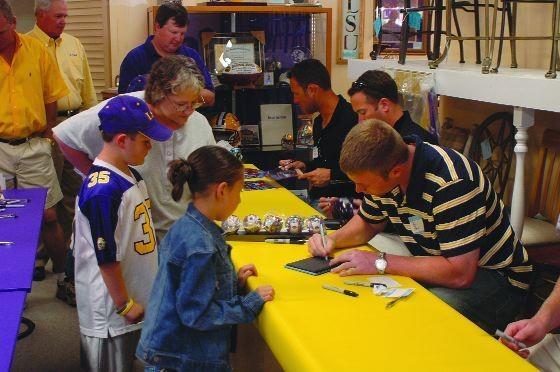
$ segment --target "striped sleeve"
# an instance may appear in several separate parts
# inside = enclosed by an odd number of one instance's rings
[[[377,224],[385,222],[386,218],[383,214],[377,203],[373,199],[372,195],[367,195],[363,197],[363,201],[358,214],[362,219],[371,224]]]
[[[465,254],[483,246],[483,240],[485,236],[485,214],[486,210],[485,203],[485,199],[482,191],[475,182],[467,180],[456,180],[445,185],[436,192],[433,199],[433,209],[435,226],[442,256],[447,257],[451,257]]]

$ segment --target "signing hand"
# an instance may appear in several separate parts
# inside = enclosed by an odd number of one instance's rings
[[[130,310],[124,317],[126,319],[128,323],[133,324],[137,323],[143,320],[144,316],[144,310],[143,306],[135,302]]]
[[[280,160],[279,162],[279,166],[285,170],[294,169],[299,169],[301,170],[306,168],[306,164],[300,161],[292,160],[293,159],[288,159],[286,160]]]
[[[318,207],[327,217],[328,218],[333,218],[332,213],[333,207],[333,203],[340,199],[336,197],[321,197],[319,200]]]
[[[324,247],[322,242],[322,238],[320,234],[314,234],[308,241],[308,250],[311,255],[316,256],[323,257],[327,257],[335,248],[335,242],[332,237],[327,236],[325,237],[327,245],[328,246]]]
[[[243,266],[239,269],[237,274],[238,278],[238,286],[243,289],[246,285],[247,279],[251,276],[258,276],[258,274],[256,268],[253,264],[248,264]]]
[[[271,301],[274,299],[275,293],[273,287],[269,285],[265,285],[263,286],[259,286],[256,290],[256,291],[262,299],[266,302]]]
[[[312,186],[317,187],[322,187],[327,186],[330,181],[331,175],[331,170],[324,168],[318,168],[310,172],[305,173],[299,176],[298,175],[298,179],[307,179]]]
[[[542,340],[545,336],[547,332],[545,325],[536,318],[529,319],[525,319],[509,324],[505,330],[505,333],[528,346],[534,345]],[[503,339],[500,339],[500,341],[521,356],[527,358],[530,352],[526,349],[520,350],[518,346]]]
[[[375,260],[378,258],[377,253],[355,249],[343,253],[331,261],[331,265],[341,264],[330,271],[334,273],[339,273],[340,276],[344,276],[364,274],[376,274],[375,265]]]

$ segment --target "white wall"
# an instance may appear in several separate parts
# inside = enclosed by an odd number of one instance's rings
[[[21,33],[25,33],[31,30],[35,24],[34,7],[34,0],[13,0],[9,3],[11,3],[12,9],[17,19],[17,23],[16,27],[17,31]]]
[[[150,6],[155,5],[156,0],[109,0],[110,29],[111,49],[112,79],[114,81],[115,76],[119,73],[121,62],[129,51],[140,44],[144,42],[147,36],[147,10]]]

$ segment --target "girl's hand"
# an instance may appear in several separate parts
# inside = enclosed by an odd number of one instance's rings
[[[238,285],[240,288],[244,288],[246,286],[247,278],[251,276],[258,276],[258,274],[256,268],[253,264],[248,264],[243,266],[239,269],[237,274],[238,278]]]
[[[263,286],[259,286],[256,290],[256,291],[265,302],[271,301],[274,299],[275,293],[273,287],[269,285],[265,285]]]
[[[129,312],[124,316],[128,323],[133,324],[137,323],[143,320],[144,316],[144,308],[139,304],[135,302]]]

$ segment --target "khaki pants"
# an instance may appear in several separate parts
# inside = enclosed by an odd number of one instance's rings
[[[541,342],[530,348],[531,352],[528,360],[541,371],[548,372],[555,372],[560,371],[560,334],[548,334]]]
[[[0,142],[0,172],[15,176],[18,188],[46,187],[48,189],[45,209],[48,209],[56,205],[62,198],[62,194],[53,163],[51,143],[40,137],[35,137],[22,144],[14,146],[9,144]]]
[[[81,177],[74,171],[74,167],[69,161],[65,159],[58,145],[54,144],[52,151],[52,157],[57,177],[62,194],[62,198],[61,202],[57,204],[57,212],[58,220],[64,232],[65,241],[69,243],[72,232],[72,227],[75,210],[75,200],[83,181]],[[36,262],[35,266],[45,266],[48,261],[48,257],[45,251],[42,243],[38,246]],[[57,117],[57,124],[66,119],[66,117]]]

